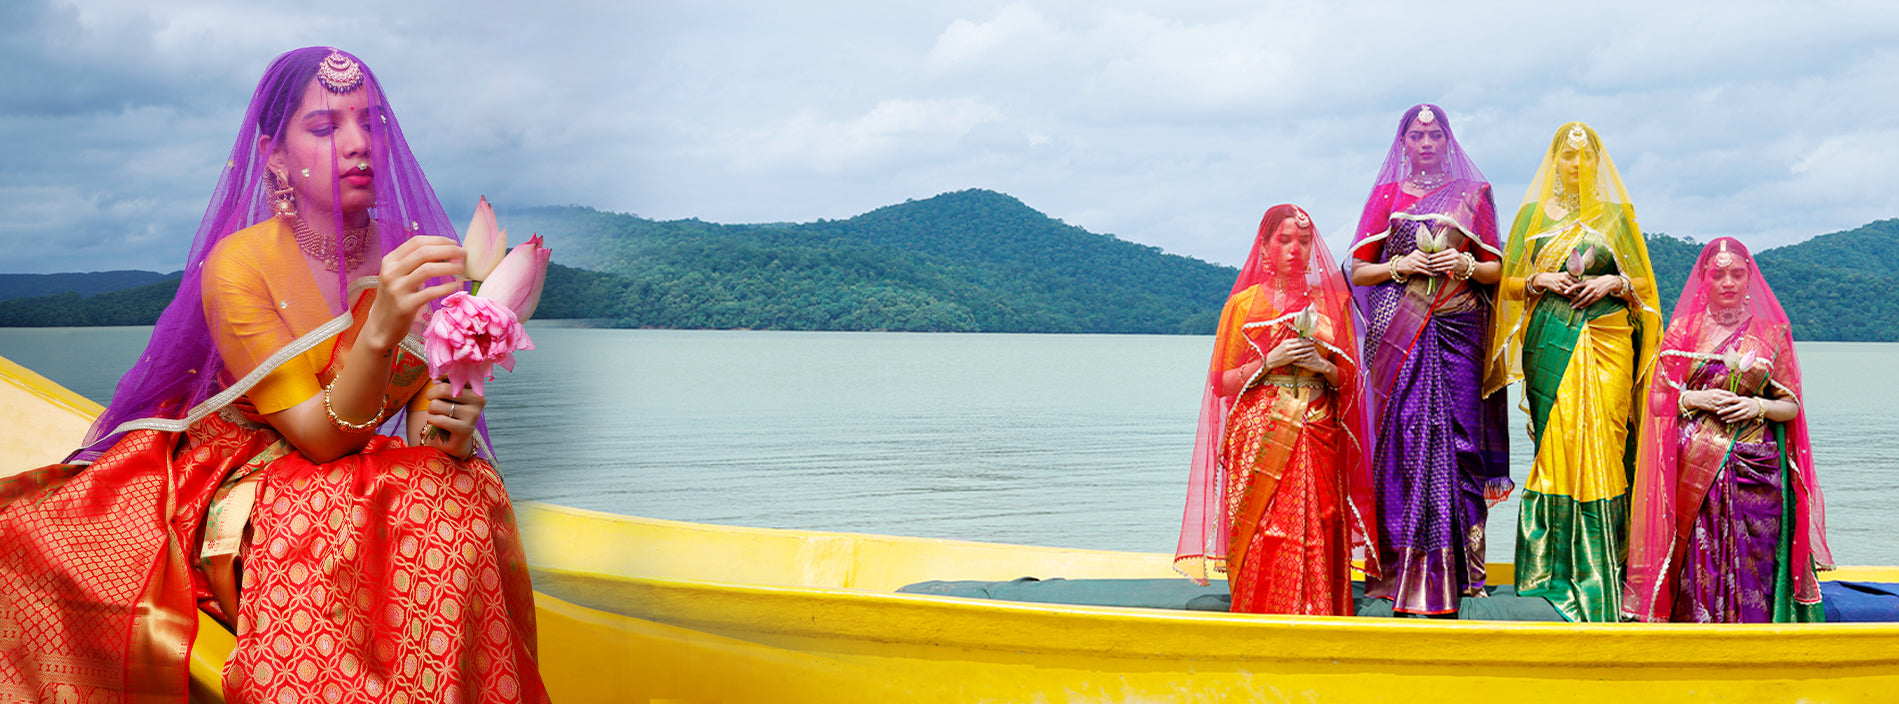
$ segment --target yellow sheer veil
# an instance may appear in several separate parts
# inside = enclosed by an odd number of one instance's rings
[[[1570,250],[1585,237],[1600,238],[1615,255],[1617,269],[1631,280],[1639,303],[1633,306],[1639,372],[1634,386],[1638,395],[1651,370],[1663,328],[1655,279],[1643,236],[1619,173],[1594,130],[1582,122],[1569,122],[1559,127],[1514,219],[1503,256],[1503,280],[1499,288],[1483,395],[1487,395],[1521,379],[1522,338],[1529,307],[1534,303],[1524,284],[1529,274],[1561,271]],[[1577,186],[1570,189],[1562,175],[1565,168],[1578,170]]]

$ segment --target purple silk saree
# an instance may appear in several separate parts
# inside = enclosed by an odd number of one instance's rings
[[[1485,579],[1485,491],[1506,492],[1509,485],[1504,393],[1481,398],[1485,351],[1491,320],[1491,287],[1447,277],[1413,276],[1407,282],[1389,281],[1354,288],[1355,301],[1365,321],[1365,361],[1374,434],[1372,469],[1381,539],[1379,550],[1385,576],[1367,580],[1367,595],[1393,599],[1395,612],[1431,615],[1455,613],[1462,597],[1481,595]],[[1423,247],[1460,249],[1480,261],[1498,260],[1496,217],[1489,185],[1458,146],[1440,109],[1422,104],[1406,112],[1383,170],[1369,197],[1352,247],[1355,260],[1383,263]],[[1420,136],[1434,140],[1431,147],[1419,148]]]

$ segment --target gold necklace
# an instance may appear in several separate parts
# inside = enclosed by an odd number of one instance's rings
[[[1429,192],[1449,181],[1449,174],[1444,171],[1433,173],[1427,173],[1421,170],[1414,170],[1410,175],[1409,180],[1414,187]]]
[[[299,247],[307,255],[324,263],[326,270],[334,272],[345,266],[347,271],[354,271],[365,260],[365,250],[374,226],[344,229],[341,239],[342,258],[339,262],[337,238],[324,236],[302,219],[297,218],[292,221],[292,228]]]
[[[1708,308],[1705,312],[1706,317],[1717,325],[1727,328],[1732,328],[1748,315],[1748,309],[1744,306],[1737,306],[1729,308]]]

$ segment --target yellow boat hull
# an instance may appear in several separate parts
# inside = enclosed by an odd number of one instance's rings
[[[1084,701],[1123,702],[1470,702],[1503,697],[1541,701],[1889,701],[1899,689],[1899,624],[1752,625],[1491,623],[1249,615],[1004,602],[892,593],[902,585],[933,579],[1005,580],[1023,576],[1081,579],[1170,577],[1170,556],[850,534],[726,527],[604,514],[525,502],[516,507],[534,574],[541,669],[551,695],[559,702],[957,702]],[[0,409],[24,422],[0,425],[0,477],[53,461],[75,444],[99,406],[0,358]],[[223,701],[219,675],[235,641],[218,622],[203,616],[190,667],[194,700]],[[1899,568],[1844,568],[1833,578],[1899,582]],[[1491,565],[1493,581],[1509,581],[1509,565]]]
[[[1022,603],[891,593],[897,586],[931,579],[1136,578],[1170,575],[1170,555],[1099,552],[880,536],[722,527],[602,514],[543,504],[517,506],[538,589],[578,604],[753,645],[758,651],[816,657],[796,662],[848,687],[812,692],[793,676],[746,701],[914,701],[1469,702],[1503,695],[1543,701],[1887,701],[1899,687],[1899,624],[1749,625],[1520,623],[1270,616]],[[1846,568],[1835,575],[1842,579],[1899,581],[1899,568]],[[734,701],[730,693],[681,688],[676,696]]]

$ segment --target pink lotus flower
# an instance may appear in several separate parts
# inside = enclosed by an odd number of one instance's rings
[[[1580,279],[1583,275],[1589,263],[1588,259],[1579,248],[1570,252],[1566,265],[1566,269],[1571,276]]]
[[[513,366],[513,351],[534,349],[534,345],[513,310],[496,301],[458,291],[444,298],[424,330],[424,344],[431,377],[449,381],[452,394],[458,394],[465,388],[473,388],[477,394],[483,393],[483,383],[491,378],[494,365],[510,370]]]
[[[551,256],[551,250],[543,246],[542,239],[537,233],[526,242],[510,251],[475,289],[475,296],[498,302],[513,311],[518,320],[525,322],[531,317],[542,295],[547,266]]]
[[[499,228],[492,208],[483,196],[480,201],[463,240],[465,253],[464,268],[464,278],[475,281],[485,281],[502,259],[507,250],[507,237],[505,229]]]

